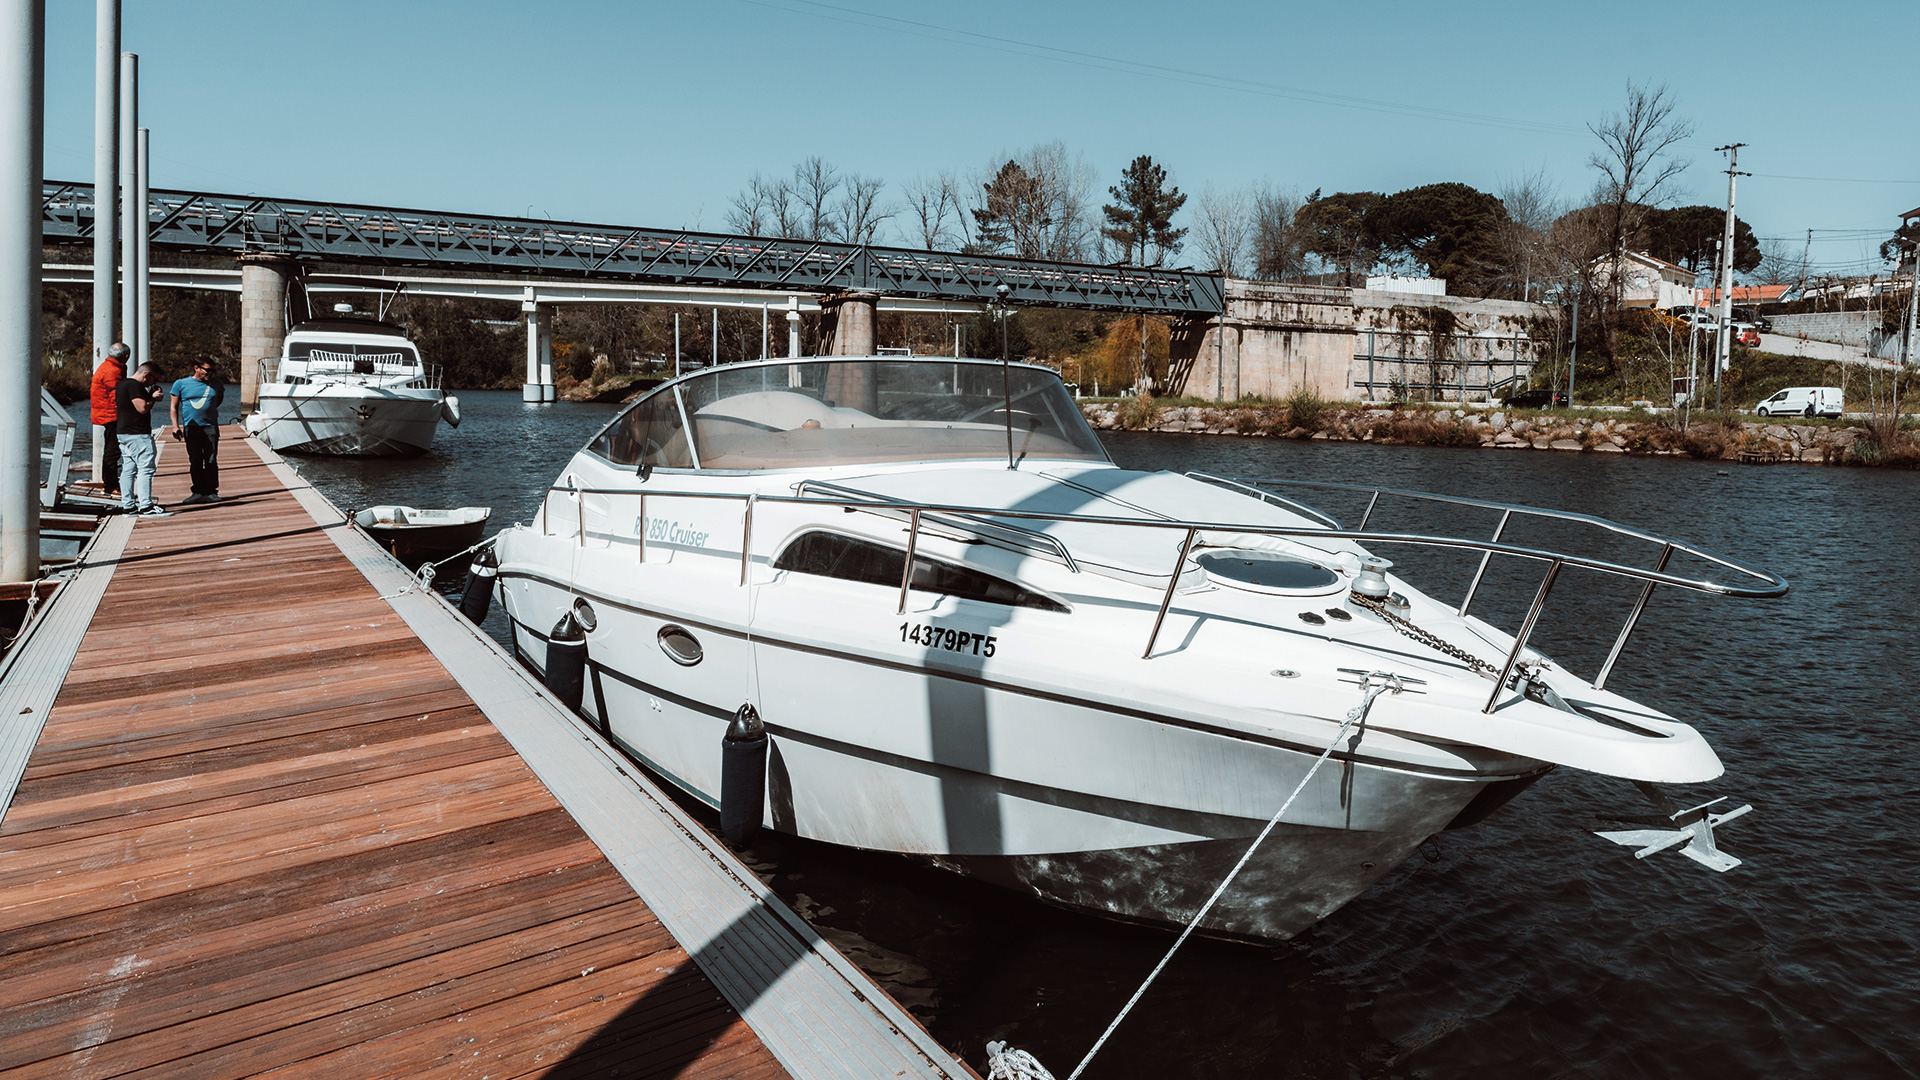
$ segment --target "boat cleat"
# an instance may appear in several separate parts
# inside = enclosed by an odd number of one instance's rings
[[[1669,815],[1669,820],[1682,824],[1676,829],[1665,828],[1612,831],[1596,831],[1596,835],[1625,846],[1642,846],[1635,853],[1635,859],[1644,859],[1659,852],[1684,843],[1680,853],[1715,871],[1724,872],[1741,864],[1742,860],[1718,848],[1714,836],[1715,827],[1752,811],[1752,805],[1745,804],[1724,813],[1712,813],[1709,808],[1726,801],[1728,797],[1723,796],[1701,805]]]

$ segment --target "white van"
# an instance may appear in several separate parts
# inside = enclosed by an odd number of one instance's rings
[[[1833,387],[1793,387],[1782,390],[1759,403],[1756,410],[1759,416],[1815,416],[1840,417],[1843,410],[1843,390]]]

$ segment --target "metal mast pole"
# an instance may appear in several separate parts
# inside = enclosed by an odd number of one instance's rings
[[[94,176],[94,214],[93,359],[96,366],[116,339],[114,332],[117,295],[115,244],[117,235],[116,198],[118,135],[117,129],[120,9],[119,0],[97,0],[96,33]],[[101,458],[96,445],[96,467]]]
[[[41,216],[45,19],[44,0],[0,0],[0,171],[0,292],[0,582],[32,581],[39,575],[39,412],[41,405]]]
[[[1730,144],[1715,149],[1730,153],[1728,173],[1729,179],[1728,200],[1722,241],[1720,274],[1722,290],[1716,353],[1717,371],[1726,371],[1730,366],[1732,287],[1732,274],[1734,258],[1735,208],[1735,186],[1737,175],[1737,152],[1744,144]],[[1721,406],[1717,392],[1716,409]],[[1721,383],[1717,373],[1716,388]]]
[[[121,220],[120,236],[121,290],[120,336],[130,344],[136,340],[139,314],[135,298],[135,268],[138,258],[136,229],[145,216],[144,209],[136,200],[136,129],[138,121],[137,54],[123,51],[120,55],[118,137],[118,165]],[[136,352],[130,359],[130,369],[147,360],[146,356]]]
[[[138,319],[135,327],[127,328],[128,336],[138,335],[136,356],[142,364],[152,360],[149,275],[150,253],[150,221],[147,211],[150,187],[149,162],[149,129],[142,127],[137,130],[135,171],[136,179],[135,205],[138,209],[135,242],[137,260],[133,268],[133,282],[129,287],[133,290]]]
[[[677,378],[681,373],[681,313],[676,311],[674,315],[674,374]]]

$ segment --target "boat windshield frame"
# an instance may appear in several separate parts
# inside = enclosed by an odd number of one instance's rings
[[[870,465],[967,461],[1005,464],[1022,460],[1111,464],[1111,460],[1056,371],[1041,365],[969,358],[814,355],[711,366],[676,377],[629,404],[593,434],[581,450],[617,468],[654,468],[672,473],[739,474]]]

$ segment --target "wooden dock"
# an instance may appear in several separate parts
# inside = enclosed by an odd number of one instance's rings
[[[400,1076],[967,1077],[973,1075],[734,859],[438,597],[422,590],[270,452],[231,429],[222,447],[224,504],[183,507],[169,519],[112,518],[0,675],[0,1069],[6,1076]],[[164,455],[156,496],[172,505],[186,494],[183,454]]]

